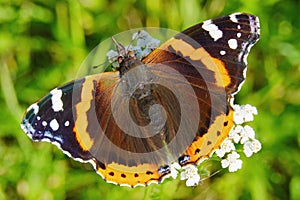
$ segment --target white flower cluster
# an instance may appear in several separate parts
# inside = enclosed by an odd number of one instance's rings
[[[257,115],[258,113],[256,107],[252,106],[248,104],[244,105],[240,105],[242,106],[235,104],[237,105],[233,105],[234,113],[234,120],[235,124],[242,124],[246,122],[249,122],[254,120],[254,115]]]
[[[243,151],[247,158],[261,150],[261,143],[255,137],[255,133],[253,129],[249,125],[243,126],[241,124],[254,120],[254,115],[257,115],[257,109],[250,105],[233,105],[234,113],[234,121],[236,125],[231,131],[229,135],[215,152],[218,157],[223,158],[227,154],[226,158],[221,161],[222,168],[227,168],[228,166],[230,173],[241,169],[242,165],[242,160],[239,159],[240,155],[236,151],[235,144],[239,143],[243,145]]]
[[[108,60],[112,65],[114,67],[118,67],[119,65],[119,63],[117,61],[118,55],[119,55],[117,51],[111,50],[109,50],[106,55],[108,59]]]
[[[135,55],[138,59],[141,59],[145,57],[160,45],[160,40],[154,38],[147,32],[143,30],[133,33],[132,40],[136,42],[136,45],[131,44],[126,46],[125,45],[125,49],[129,51],[133,51]],[[113,67],[118,67],[119,64],[118,64],[117,60],[118,56],[118,52],[113,50],[109,50],[106,55],[108,59],[109,62],[112,63]]]
[[[183,167],[184,171],[181,171],[180,174],[180,180],[186,180],[186,186],[188,186],[189,187],[198,185],[200,181],[200,176],[198,172],[198,168],[196,166],[192,165],[187,165],[189,166]],[[176,162],[174,162],[171,166],[171,172],[170,176],[174,179],[176,179],[178,175],[180,169],[182,169],[180,165]]]
[[[137,58],[141,59],[146,56],[159,46],[160,42],[160,40],[154,38],[147,32],[143,30],[140,31],[135,33],[134,33],[132,37],[132,40],[137,40],[136,43],[137,44],[134,48],[133,51],[135,51],[135,53],[139,53],[135,56],[137,56]]]

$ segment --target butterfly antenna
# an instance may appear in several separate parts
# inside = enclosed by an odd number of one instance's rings
[[[103,62],[99,64],[91,66],[93,67],[91,68],[96,69],[104,65],[107,61]]]
[[[125,47],[116,41],[114,37],[111,37],[113,42],[115,45],[119,55],[125,57],[127,51],[126,51]]]

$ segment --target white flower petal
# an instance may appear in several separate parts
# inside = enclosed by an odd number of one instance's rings
[[[149,34],[149,33],[143,30],[141,30],[140,32],[139,30],[137,37],[136,35],[137,42],[137,46],[141,47],[142,48],[146,48],[147,44],[151,42],[152,38]]]
[[[244,117],[239,113],[235,113],[234,116],[234,122],[237,124],[243,124],[244,122]]]
[[[187,173],[183,171],[184,172],[181,172],[180,176],[180,180],[183,180],[188,179]]]
[[[138,38],[139,34],[139,32],[135,32],[134,34],[133,32],[132,39],[133,40],[134,40]]]
[[[244,150],[243,150],[245,155],[247,156],[245,157],[250,157],[254,154],[253,153],[251,146],[251,143],[252,142],[248,141],[244,143]]]
[[[227,168],[229,165],[230,164],[228,160],[226,159],[225,159],[221,161],[222,168]]]
[[[244,129],[247,134],[247,135],[250,139],[254,139],[255,137],[255,132],[253,128],[248,125],[247,124],[244,128]]]
[[[230,131],[228,138],[232,140],[236,143],[238,143],[240,141],[241,137],[239,133],[240,133],[239,128],[240,127],[242,126],[239,125],[237,126],[233,129]]]
[[[238,159],[240,156],[238,153],[234,152],[233,152],[227,156],[227,159],[223,159],[221,162],[222,167],[224,168],[229,167],[229,172],[233,172],[239,170],[237,169],[241,169],[242,165],[242,160]]]
[[[246,125],[241,133],[240,132],[241,138],[240,143],[243,144],[250,139],[254,139],[255,137],[255,133],[253,128],[247,125]]]
[[[257,115],[258,113],[256,107],[252,106],[248,104],[244,106],[245,114],[246,112],[245,118],[245,122],[253,121],[254,120],[254,116],[252,115]]]
[[[186,184],[188,186],[194,186],[198,184],[200,180],[200,175],[198,173],[198,169],[194,166],[190,165],[185,168],[185,171],[181,172],[180,179],[183,180],[187,179]]]
[[[229,172],[234,172],[242,168],[242,160],[236,160],[236,161],[231,163],[229,166]]]
[[[173,179],[176,179],[177,177],[179,172],[177,171],[182,168],[181,167],[177,162],[175,162],[171,164],[170,168],[171,174],[170,174]]]
[[[186,184],[186,186],[190,187],[198,185],[200,181],[200,175],[198,174],[193,177],[194,178],[187,179]]]
[[[225,139],[223,143],[221,145],[221,149],[222,149],[226,152],[224,153],[231,152],[233,150],[235,150],[235,147],[232,141],[228,139]]]
[[[218,149],[214,152],[218,155],[217,156],[221,158],[224,157],[225,153],[226,152],[222,149]]]
[[[182,168],[181,167],[177,162],[175,162],[171,164],[171,167],[178,170]]]
[[[252,106],[248,104],[246,105],[241,105],[243,106],[237,105],[233,105],[234,113],[234,122],[237,124],[241,124],[245,122],[253,121],[254,119],[254,115],[257,115],[258,113],[256,107]]]
[[[148,43],[147,42],[146,48],[148,48],[152,50],[156,49],[159,45],[160,44],[160,40],[152,38]]]
[[[243,130],[244,132],[244,127],[240,125],[237,125],[234,129],[234,131],[238,134],[240,134]]]
[[[138,39],[137,42],[137,46],[142,47],[140,48],[145,48],[146,47],[148,42],[150,41],[148,40],[142,39]]]
[[[233,141],[232,143],[232,140],[228,139],[225,139],[221,145],[220,145],[219,149],[218,149],[214,152],[218,155],[217,156],[221,158],[224,157],[225,154],[230,152],[236,149],[235,148]]]
[[[229,157],[229,158],[233,160],[237,160],[235,159],[240,158],[240,156],[237,152],[233,152],[227,156]]]
[[[150,55],[148,54],[152,52],[153,51],[149,48],[145,48],[142,52],[141,54],[142,58],[148,56],[146,55]]]
[[[254,139],[251,143],[251,148],[254,153],[256,153],[261,150],[262,147],[260,141],[259,141],[256,139]]]
[[[112,63],[116,61],[118,56],[118,55],[117,51],[111,50],[109,50],[106,55],[108,59],[109,62]]]
[[[244,120],[243,113],[242,113],[240,105],[236,105],[238,104],[232,106],[234,110],[234,120],[235,124],[240,124],[244,123]]]
[[[170,176],[174,179],[176,179],[178,175],[179,172],[176,170],[171,171],[173,170],[171,170]]]

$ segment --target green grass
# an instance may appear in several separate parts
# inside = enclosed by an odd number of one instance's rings
[[[299,125],[300,103],[300,1],[284,1],[275,0],[257,1],[228,0],[188,1],[181,0],[173,1],[154,0],[138,1],[98,1],[94,0],[84,1],[43,1],[39,0],[31,1],[3,0],[0,4],[0,75],[1,81],[0,104],[1,108],[0,121],[0,199],[142,199],[146,200],[161,199],[300,199],[300,153],[299,149],[300,137]],[[89,52],[101,41],[122,31],[143,26],[157,26],[174,29],[179,31],[206,19],[238,11],[251,13],[260,17],[261,25],[261,39],[253,48],[248,59],[249,66],[246,81],[237,98],[239,104],[250,103],[258,108],[259,114],[251,124],[263,146],[261,152],[244,161],[242,170],[235,173],[227,173],[225,170],[194,188],[186,188],[183,181],[167,181],[160,185],[152,185],[146,188],[140,187],[133,189],[108,184],[95,174],[89,164],[81,164],[68,158],[57,148],[47,143],[32,143],[20,128],[19,124],[27,107],[55,87],[74,79],[80,65]]]

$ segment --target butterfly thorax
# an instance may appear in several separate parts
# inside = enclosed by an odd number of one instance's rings
[[[120,77],[122,77],[125,73],[134,68],[138,66],[140,66],[145,65],[139,60],[138,60],[132,51],[128,51],[124,57],[120,55],[119,55],[118,59],[119,65],[118,70],[120,73]]]
[[[150,95],[151,96],[153,88],[152,84],[155,79],[155,75],[151,71],[144,63],[135,56],[134,52],[126,49],[123,45],[119,43],[113,38],[112,39],[118,52],[118,56],[117,60],[120,66],[116,69],[119,71],[120,80],[117,89],[119,93],[123,94],[128,95],[136,99],[140,99]]]
[[[143,62],[139,60],[133,55],[121,61],[119,68],[118,69],[120,76],[119,88],[123,94],[129,95],[133,98],[140,99],[152,94],[153,87],[154,87],[153,83],[156,78],[156,77],[151,71]]]

